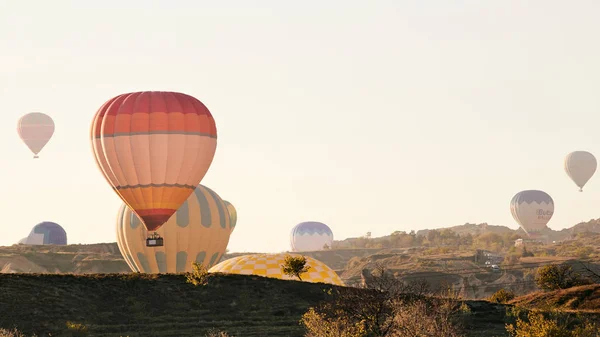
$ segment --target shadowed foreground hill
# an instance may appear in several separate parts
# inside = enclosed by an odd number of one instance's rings
[[[108,274],[100,275],[6,274],[0,276],[0,327],[8,328],[14,326],[26,333],[50,333],[54,336],[65,329],[66,321],[85,324],[93,336],[196,336],[214,327],[237,333],[241,336],[299,336],[298,320],[310,304],[315,303],[324,298],[325,285],[315,285],[306,283],[283,281],[253,276],[228,275],[212,277],[207,287],[196,287],[187,283],[183,275],[156,275],[134,274],[122,275]]]
[[[15,326],[27,334],[61,336],[65,329],[67,321],[87,325],[90,336],[171,336],[175,337],[194,336],[203,336],[206,331],[212,328],[222,329],[237,337],[263,336],[268,337],[303,337],[303,329],[299,324],[300,317],[309,307],[326,298],[324,290],[329,289],[330,285],[278,280],[254,276],[232,275],[215,275],[210,278],[208,285],[195,287],[185,281],[185,275],[105,274],[73,275],[39,274],[0,274],[0,328],[11,328]],[[481,301],[467,302],[471,310],[468,336],[504,336],[504,306]]]

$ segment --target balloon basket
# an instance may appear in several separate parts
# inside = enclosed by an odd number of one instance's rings
[[[149,236],[146,240],[146,246],[149,247],[160,247],[164,245],[164,239],[157,234],[159,233],[154,232],[153,234]]]
[[[39,158],[39,156],[35,155],[32,157],[35,159]]]

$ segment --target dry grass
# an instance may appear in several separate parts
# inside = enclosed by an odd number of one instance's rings
[[[554,308],[569,311],[580,311],[600,313],[600,284],[595,284],[583,286],[575,287],[568,289],[546,292],[538,292],[515,298],[508,303],[528,308],[540,308],[538,309]]]

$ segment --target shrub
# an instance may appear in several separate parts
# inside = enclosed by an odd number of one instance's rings
[[[506,324],[506,329],[509,333],[511,337],[538,337],[542,336],[563,337],[596,337],[600,336],[600,324],[587,319],[580,319],[578,323],[569,319],[567,314],[560,314],[556,311],[547,315],[550,317],[545,317],[543,313],[538,311],[531,311],[524,318],[517,317],[515,325],[511,324]]]
[[[16,329],[10,330],[0,328],[0,337],[27,337]]]
[[[68,336],[77,337],[89,336],[88,335],[88,328],[83,324],[67,321],[66,324],[67,329],[68,333]]]
[[[522,254],[521,252],[521,257],[533,257],[534,255],[534,253],[529,251],[527,251],[526,247],[523,247]]]
[[[455,300],[426,297],[423,293],[427,291],[426,287],[415,285],[407,285],[385,272],[382,267],[378,267],[377,273],[370,275],[367,289],[349,288],[338,288],[329,290],[330,299],[310,309],[302,318],[301,323],[306,329],[307,333],[306,337],[375,337],[379,336],[402,337],[424,336],[433,337],[450,337],[459,336],[457,320],[462,312],[467,311]],[[406,293],[408,289],[416,291],[411,294]]]
[[[367,336],[365,328],[364,321],[352,322],[346,317],[343,315],[331,317],[326,317],[323,313],[317,312],[314,308],[310,308],[309,311],[304,314],[300,322],[304,325],[307,331],[306,337],[363,337]]]
[[[513,265],[519,262],[521,257],[515,254],[510,254],[505,256],[503,263],[507,265]]]
[[[195,286],[204,286],[208,284],[208,280],[209,274],[206,268],[201,264],[193,261],[192,266],[193,271],[190,273],[186,273],[186,282],[194,285]]]
[[[508,291],[504,289],[501,289],[497,291],[490,297],[489,302],[500,303],[506,303],[515,298],[515,294],[511,291]]]
[[[535,280],[538,287],[543,290],[554,290],[571,288],[572,287],[589,283],[589,281],[585,279],[579,274],[574,271],[570,265],[546,265],[538,269]]]
[[[205,337],[235,337],[230,335],[227,332],[218,330],[219,329],[211,329],[206,335]]]
[[[440,337],[461,337],[463,336],[459,331],[456,318],[459,313],[469,309],[462,306],[451,300],[437,299],[420,300],[404,303],[396,314],[395,319],[396,326],[392,336],[397,337],[410,337],[417,336]]]

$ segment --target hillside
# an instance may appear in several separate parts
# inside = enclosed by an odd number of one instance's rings
[[[464,225],[460,225],[448,227],[443,229],[449,229],[460,235],[465,235],[469,234],[473,235],[477,235],[485,233],[492,233],[503,234],[508,233],[525,234],[520,228],[516,230],[510,229],[509,227],[498,225],[488,225],[487,223],[475,224],[465,223]],[[426,236],[432,229],[418,230],[415,234],[422,236]]]
[[[402,249],[339,249],[302,253],[319,260],[332,267],[340,276],[347,286],[360,285],[364,273],[370,273],[378,265],[382,265],[395,276],[407,282],[417,282],[426,280],[432,288],[450,287],[466,298],[476,299],[486,298],[502,287],[521,294],[537,290],[533,281],[533,273],[537,267],[545,264],[571,262],[575,265],[582,251],[587,254],[598,254],[597,242],[600,241],[600,235],[596,234],[574,241],[569,241],[551,246],[533,247],[536,257],[519,257],[511,264],[502,263],[504,258],[502,254],[494,255],[494,261],[502,266],[500,272],[494,271],[484,264],[487,258],[481,258],[475,250],[456,250],[445,253],[439,253],[448,249],[429,248],[425,247]],[[76,274],[113,273],[131,273],[121,256],[115,243],[108,244],[53,246],[32,246],[16,245],[9,247],[0,247],[0,272],[5,273],[53,273]],[[250,253],[234,253],[223,255],[222,260],[243,254]],[[587,264],[600,271],[600,264]]]
[[[50,245],[16,245],[4,247],[0,247],[0,272],[5,273],[70,273],[79,274],[102,273],[130,273],[131,271],[123,259],[116,243],[97,243],[99,244],[58,246]],[[356,257],[365,257],[378,251],[381,249],[342,249],[338,250],[332,250],[302,253],[320,260],[339,273],[343,271],[349,261]],[[233,253],[223,255],[220,262],[236,256],[254,253]]]
[[[600,312],[600,284],[594,284],[592,285],[581,286],[568,289],[548,292],[537,292],[516,298],[509,303],[528,308],[537,308],[542,309],[550,307],[562,310],[571,310],[591,312]]]
[[[598,220],[572,226],[573,234],[566,240],[545,244],[527,243],[527,257],[523,248],[514,246],[515,235],[505,231],[502,226],[495,226],[466,224],[455,228],[456,232],[450,229],[428,231],[425,236],[412,233],[396,232],[391,235],[378,238],[353,238],[334,242],[334,249],[302,253],[325,263],[338,273],[347,286],[362,284],[364,277],[379,265],[383,265],[389,272],[407,282],[426,280],[432,288],[450,287],[466,298],[477,299],[486,298],[502,287],[520,294],[525,294],[536,290],[533,278],[536,268],[546,264],[570,262],[576,267],[582,264],[576,261],[584,261],[589,266],[600,272],[600,233],[582,232],[583,229],[597,230]],[[100,243],[91,245],[45,246],[14,245],[9,247],[0,247],[0,273],[51,273],[74,274],[117,273],[130,273],[130,269],[123,259],[115,243]],[[240,255],[249,253],[230,253],[223,256],[221,261]],[[491,264],[498,264],[501,270],[491,270]],[[339,247],[345,245],[352,248]]]
[[[98,273],[127,273],[131,272],[121,255],[116,243],[97,243],[99,244],[58,246],[50,245],[15,245],[7,247],[0,247],[0,271],[3,273],[73,273],[77,274]]]
[[[509,233],[522,235],[526,234],[522,229],[518,228],[514,230],[508,227],[500,225],[490,225],[486,223],[476,224],[465,223],[464,225],[459,225],[444,228],[449,229],[460,235],[467,235],[465,234],[478,235],[484,233],[495,233],[500,234]],[[564,240],[575,234],[586,232],[600,233],[600,218],[596,219],[592,219],[587,222],[581,222],[569,228],[565,228],[559,231],[550,229],[546,233],[555,240]],[[430,229],[417,231],[416,235],[427,235]]]
[[[278,280],[254,276],[230,275],[216,275],[210,278],[209,285],[196,287],[186,283],[183,275],[164,274],[157,276],[138,274],[66,275],[40,274],[0,274],[0,328],[16,327],[28,334],[35,332],[41,337],[49,333],[58,337],[69,321],[87,326],[91,336],[170,336],[174,337],[201,336],[210,328],[221,328],[238,337],[262,336],[267,337],[301,337],[304,329],[298,323],[301,316],[308,308],[326,298],[324,290],[329,289],[330,285]],[[469,336],[504,336],[505,307],[483,301],[466,302],[471,310],[466,322]]]

